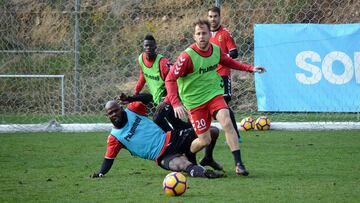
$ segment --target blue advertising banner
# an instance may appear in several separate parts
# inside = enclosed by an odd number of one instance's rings
[[[256,24],[254,28],[254,39],[255,47],[254,49],[255,65],[267,68],[267,72],[263,74],[255,74],[255,81],[256,93],[259,111],[305,112],[360,112],[360,24]]]

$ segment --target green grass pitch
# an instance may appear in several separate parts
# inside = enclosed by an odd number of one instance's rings
[[[308,131],[300,132],[278,131],[259,132],[254,131],[242,133],[245,142],[241,146],[244,161],[250,172],[250,177],[236,177],[232,156],[222,134],[214,151],[215,158],[223,164],[226,171],[227,177],[213,180],[197,178],[188,178],[189,188],[183,196],[177,197],[167,197],[162,191],[162,181],[168,172],[156,166],[154,162],[131,157],[127,150],[122,150],[115,161],[111,171],[103,179],[90,179],[89,175],[98,170],[102,162],[105,151],[107,132],[101,133],[32,133],[0,134],[0,182],[0,202],[360,202],[360,131],[352,131]],[[201,152],[198,157],[202,156]]]

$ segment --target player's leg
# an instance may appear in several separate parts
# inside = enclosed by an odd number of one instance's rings
[[[226,140],[231,150],[231,151],[238,150],[239,148],[237,135],[231,121],[228,109],[221,109],[217,111],[216,118],[219,122],[223,129],[225,133]]]
[[[219,134],[219,129],[215,127],[211,126],[210,129],[211,142],[205,149],[205,157],[203,158],[207,158],[209,161],[213,160],[213,151],[215,147]]]
[[[174,129],[183,129],[192,128],[192,126],[190,122],[186,122],[176,117],[175,116],[174,111],[172,106],[168,104],[166,107],[167,112],[166,117],[167,121],[171,124]]]
[[[215,147],[219,133],[219,129],[215,127],[211,126],[210,128],[211,142],[206,148],[205,146],[205,155],[201,161],[200,160],[200,165],[205,166],[209,166],[216,170],[223,170],[223,167],[219,163],[214,160],[213,155],[213,151]]]
[[[212,171],[212,170],[205,169],[204,167],[194,164],[193,164],[189,161],[188,160],[186,156],[179,154],[169,154],[164,156],[161,160],[159,164],[159,166],[166,170],[176,171],[178,172],[182,171],[187,173],[189,176],[194,177],[214,178],[218,178],[223,176],[224,174]]]
[[[168,165],[169,169],[173,171],[182,171],[186,172],[189,176],[194,177],[214,178],[218,178],[222,176],[222,174],[204,168],[204,167],[197,165],[192,164],[185,156],[181,155],[182,156],[172,156],[174,157],[170,159]]]
[[[194,140],[193,141],[191,145],[190,150],[192,153],[196,153],[204,148],[210,144],[211,142],[210,132],[208,131],[207,131],[204,133],[196,135],[199,136]]]
[[[187,172],[190,176],[199,177],[203,177],[214,178],[222,176],[221,173],[212,172],[211,170],[207,170],[203,167],[196,164],[196,155],[195,158],[195,162],[191,162],[189,159],[189,155],[194,154],[190,152],[190,147],[193,140],[197,138],[196,134],[192,128],[187,128],[189,129],[171,131],[171,145],[167,148],[162,156],[158,162],[161,167],[167,170],[178,171],[183,171]]]
[[[221,109],[217,112],[216,117],[225,132],[226,140],[234,157],[236,168],[236,172],[238,175],[242,175],[246,176],[249,174],[244,165],[241,158],[241,154],[238,142],[238,138],[234,128],[231,122],[229,111],[228,109]]]
[[[242,143],[242,138],[241,138],[239,130],[237,126],[235,117],[234,113],[230,107],[229,108],[229,113],[231,121],[236,133],[237,133],[238,138],[238,142],[241,143]]]
[[[197,177],[204,177],[204,174],[205,170],[203,167],[196,165],[192,164],[184,155],[180,155],[182,156],[175,157],[169,161],[169,166],[170,170],[175,171],[183,171],[187,172],[190,176]]]
[[[225,101],[223,97],[223,96],[220,95],[213,98],[213,99],[208,102],[208,107],[211,114],[211,115],[217,119],[225,132],[226,139],[229,146],[232,151],[237,150],[239,149],[238,138],[234,128],[231,121],[229,114],[228,106]]]
[[[240,133],[237,126],[235,117],[234,113],[231,108],[230,109],[229,103],[231,100],[232,94],[231,77],[232,76],[222,76],[224,87],[224,98],[229,107],[229,111],[231,120],[236,132],[239,139],[239,143],[242,143],[242,139],[241,138]]]
[[[178,152],[182,154],[185,154],[188,159],[191,163],[196,164],[196,154],[192,153],[190,150],[192,143],[193,140],[197,139],[197,136],[194,131],[193,128],[189,128],[185,130],[181,130],[178,134],[179,134],[178,138],[179,142],[175,143],[179,146]],[[209,166],[216,170],[221,170],[224,168],[219,163],[214,160],[213,155],[213,150],[216,144],[217,139],[219,135],[219,131],[218,128],[214,127],[210,127],[210,129],[211,141],[209,145],[205,147],[205,155],[200,164],[200,165],[205,166]],[[177,131],[173,132],[177,134]]]
[[[211,143],[210,128],[211,120],[211,116],[207,106],[207,104],[205,104],[198,107],[190,110],[189,113],[189,118],[193,127],[194,130],[197,136],[197,138],[193,140],[191,145],[190,150],[193,154],[199,151],[207,146]]]
[[[153,116],[153,120],[162,130],[166,132],[172,130],[172,128],[169,124],[169,123],[167,119],[167,114],[168,116],[169,110],[168,112],[169,105],[164,102],[161,102],[156,108],[156,110]]]
[[[205,166],[209,166],[216,170],[222,170],[223,168],[220,164],[215,161],[213,157],[213,150],[215,146],[216,142],[217,139],[219,135],[219,131],[218,128],[210,126],[210,130],[211,140],[210,145],[208,145],[205,149],[205,155],[203,159],[202,160],[200,165]],[[194,131],[193,128],[189,128],[185,130],[184,129],[182,134],[179,139],[182,139],[182,143],[178,144],[181,146],[179,151],[181,154],[185,154],[189,161],[193,163],[193,164],[197,164],[196,159],[196,154],[190,152],[190,148],[193,140],[197,138],[197,136]]]

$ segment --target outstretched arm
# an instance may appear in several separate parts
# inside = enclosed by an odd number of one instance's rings
[[[235,60],[223,53],[221,53],[220,62],[218,63],[224,66],[229,67],[229,68],[238,70],[250,72],[254,72],[254,67],[252,65],[241,63]]]
[[[94,178],[103,177],[111,168],[113,164],[114,160],[115,159],[110,159],[104,158],[100,171],[96,173],[92,174],[92,176],[90,177]]]
[[[251,65],[243,63],[241,63],[233,59],[226,55],[227,54],[222,53],[221,56],[219,64],[223,65],[232,69],[244,71],[250,72],[254,72],[261,73],[266,72],[266,69],[263,67],[254,67]]]
[[[132,102],[139,101],[146,105],[152,101],[152,95],[148,93],[140,93],[136,95],[130,96],[125,95],[127,94],[121,93],[122,94],[116,97],[116,98],[118,101],[119,99],[122,104],[127,104]]]
[[[151,102],[153,99],[152,95],[148,93],[139,93],[141,94],[130,96],[128,96],[128,99],[129,103],[136,101],[139,101],[143,103],[143,104],[147,104]]]
[[[106,154],[100,169],[99,172],[96,172],[89,176],[92,178],[97,178],[102,177],[107,173],[109,172],[113,164],[114,160],[119,152],[123,146],[115,137],[110,134],[108,137],[107,142],[107,147]]]

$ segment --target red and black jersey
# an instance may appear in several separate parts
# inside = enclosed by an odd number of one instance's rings
[[[229,31],[230,30],[228,30],[222,26],[220,26],[218,30],[214,31],[211,31],[211,35],[210,42],[215,44],[219,46],[222,52],[223,52],[226,54],[227,54],[232,50],[237,48],[234,40]],[[231,69],[230,69],[219,64],[217,70],[220,76],[229,76],[231,73]]]

